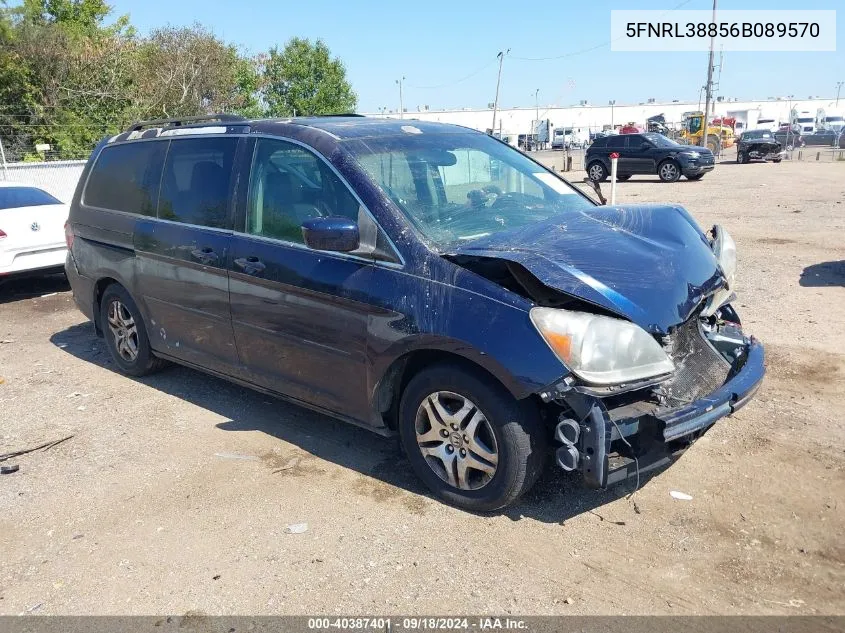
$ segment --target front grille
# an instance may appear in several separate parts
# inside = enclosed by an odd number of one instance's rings
[[[665,397],[665,407],[670,408],[677,408],[711,393],[724,384],[730,370],[730,365],[706,340],[700,329],[697,317],[693,317],[675,329],[663,339],[664,348],[674,363],[676,370],[672,377],[660,385],[658,393]]]

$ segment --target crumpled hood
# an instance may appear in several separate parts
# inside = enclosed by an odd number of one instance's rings
[[[462,255],[503,259],[522,265],[545,285],[626,317],[651,333],[664,334],[672,327],[686,320],[703,300],[724,284],[724,278],[709,244],[688,212],[681,207],[666,205],[598,206],[591,210],[574,212],[546,221],[480,238],[459,247],[453,252]]]

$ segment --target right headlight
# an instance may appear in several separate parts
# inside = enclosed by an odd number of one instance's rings
[[[587,313],[542,307],[535,307],[529,312],[532,323],[556,355],[573,373],[586,382],[597,385],[608,385],[641,380],[669,373],[674,370],[674,365],[657,341],[643,329],[632,323],[619,319]]]
[[[736,244],[728,232],[721,225],[716,225],[713,230],[714,237],[712,248],[727,283],[711,296],[701,314],[706,317],[712,316],[720,307],[732,299],[735,295],[735,285],[737,266],[737,259]]]

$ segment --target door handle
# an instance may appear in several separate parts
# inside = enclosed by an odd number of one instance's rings
[[[240,258],[236,258],[233,263],[246,274],[250,275],[259,276],[263,273],[267,266],[256,257],[250,256],[251,257]]]
[[[204,247],[200,249],[193,249],[190,254],[197,260],[204,264],[208,265],[216,263],[219,258],[216,252],[211,247]]]

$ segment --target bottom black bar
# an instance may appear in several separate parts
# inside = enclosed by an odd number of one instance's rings
[[[315,616],[210,616],[195,611],[182,616],[125,616],[0,616],[0,630],[4,633],[295,633],[342,631],[367,632],[472,631],[520,631],[525,633],[845,633],[845,616],[542,616],[342,616],[331,615]]]

